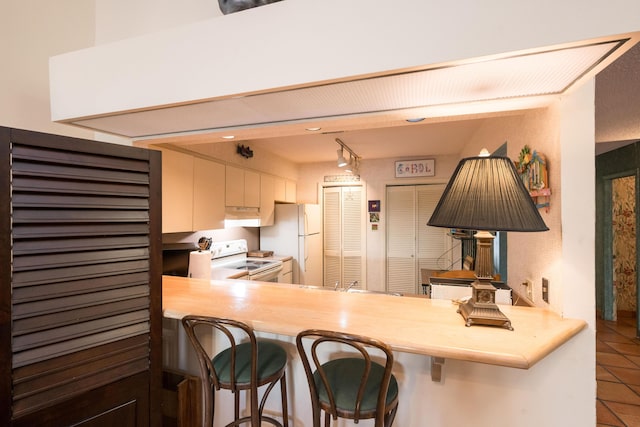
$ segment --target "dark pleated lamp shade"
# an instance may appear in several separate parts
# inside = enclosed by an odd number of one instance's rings
[[[472,157],[461,160],[447,186],[427,225],[431,226],[474,230],[531,232],[548,230],[527,190],[517,173],[512,161],[505,157]]]

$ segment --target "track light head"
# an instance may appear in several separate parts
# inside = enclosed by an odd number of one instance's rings
[[[343,152],[343,148],[341,148],[337,150],[338,158],[337,163],[338,167],[343,167],[347,165],[348,163],[344,156]]]

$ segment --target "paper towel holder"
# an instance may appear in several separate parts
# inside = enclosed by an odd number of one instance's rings
[[[209,250],[212,244],[212,238],[210,237],[206,237],[202,236],[198,241],[198,246],[200,251]]]

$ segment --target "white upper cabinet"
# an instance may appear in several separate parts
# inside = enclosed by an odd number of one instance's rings
[[[193,230],[200,230],[219,229],[224,228],[225,208],[225,166],[220,163],[196,157],[194,160],[194,166],[193,175],[194,179],[193,202]]]
[[[193,185],[194,179],[193,170],[194,160],[193,156],[174,151],[162,149],[162,196],[163,200],[162,207],[162,233],[192,231],[193,203]]]
[[[226,166],[226,173],[225,194],[226,206],[239,207],[251,207],[260,208],[260,174],[256,172],[251,171],[232,166]]]
[[[275,214],[274,216],[275,208],[275,184],[276,178],[269,175],[261,175],[260,180],[260,197],[261,201],[260,206],[260,226],[269,226],[274,224]]]
[[[279,202],[296,203],[297,199],[296,193],[297,189],[296,183],[292,181],[281,178],[275,177],[275,188],[274,199]]]
[[[225,187],[225,167],[220,163],[196,157],[183,153],[162,148],[162,193],[163,201],[162,206],[163,216],[162,227],[163,233],[183,232],[223,228],[225,211],[224,195]]]

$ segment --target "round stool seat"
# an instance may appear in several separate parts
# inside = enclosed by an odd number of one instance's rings
[[[257,341],[257,376],[259,382],[268,381],[274,376],[279,374],[284,368],[287,362],[287,356],[286,351],[279,345],[271,342]],[[244,343],[236,346],[235,378],[238,385],[245,385],[250,383],[251,375],[251,353],[252,351],[250,343]],[[232,352],[230,347],[215,356],[212,360],[213,366],[219,378],[222,383],[230,383],[231,358]]]
[[[362,358],[344,358],[331,361],[322,365],[328,381],[329,387],[332,389],[337,409],[351,412],[355,411],[358,390],[366,363]],[[384,367],[377,363],[371,363],[371,371],[364,389],[364,395],[361,402],[361,412],[375,411],[377,406],[377,399],[384,373]],[[330,405],[328,394],[321,379],[318,370],[314,374],[314,379],[318,392],[319,400],[326,405]],[[386,398],[386,404],[390,405],[398,396],[398,384],[396,378],[392,374]]]

